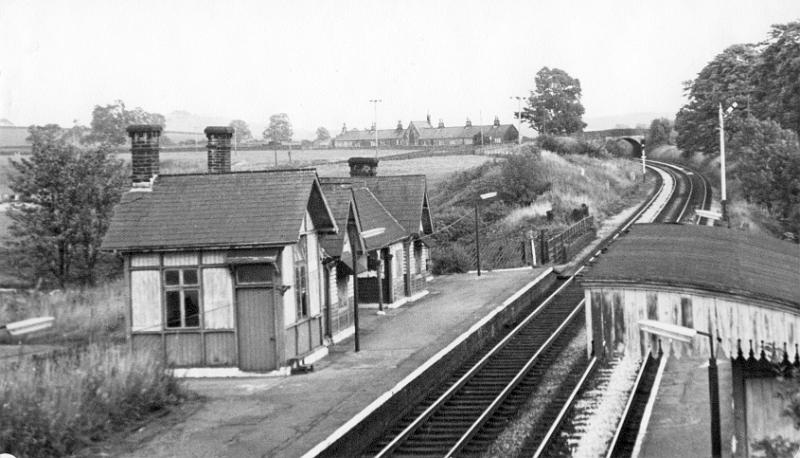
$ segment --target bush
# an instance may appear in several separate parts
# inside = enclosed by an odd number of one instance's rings
[[[537,137],[536,143],[539,148],[559,154],[563,155],[568,154],[574,154],[592,156],[594,157],[601,156],[603,152],[603,148],[585,140],[581,140],[570,137],[560,137],[545,135]]]
[[[68,455],[96,440],[146,417],[149,413],[179,402],[183,397],[183,392],[176,379],[168,374],[161,358],[142,352],[134,353],[123,347],[104,347],[93,345],[84,349],[35,361],[31,359],[23,360],[15,370],[4,370],[4,376],[0,381],[0,450],[20,456],[32,456],[43,457]]]
[[[434,247],[431,252],[433,263],[433,273],[436,275],[456,273],[465,273],[472,267],[473,261],[469,253],[460,245],[456,243],[448,243]]]

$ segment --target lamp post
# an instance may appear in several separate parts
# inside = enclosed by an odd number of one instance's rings
[[[642,170],[643,184],[646,180],[646,144],[645,139],[642,139],[641,142],[642,154],[641,152],[642,162]]]
[[[481,276],[480,253],[479,230],[479,207],[481,200],[486,200],[495,197],[497,194],[497,192],[488,192],[490,193],[481,194],[477,200],[476,198],[475,211],[475,230],[476,252],[477,276]]]
[[[698,334],[709,338],[710,350],[708,374],[709,378],[709,387],[711,422],[711,439],[712,457],[717,458],[721,457],[720,406],[719,401],[719,391],[718,368],[717,368],[713,334],[702,331],[692,328],[668,324],[653,320],[640,320],[638,323],[641,331],[683,342],[691,342],[692,338]]]
[[[377,104],[383,101],[380,99],[371,99],[370,102],[373,103],[374,107],[374,119],[375,141],[375,157],[377,160],[378,156],[378,140],[377,117]]]
[[[730,227],[730,221],[728,216],[727,207],[726,180],[726,162],[725,149],[724,126],[724,119],[726,114],[730,114],[738,105],[735,101],[727,110],[723,112],[721,102],[718,106],[719,120],[720,164],[721,196],[721,211],[723,220],[727,223],[728,227]]]
[[[518,109],[517,113],[518,125],[518,145],[521,145],[521,136],[522,138],[521,129],[521,101],[526,98],[525,97],[517,96],[511,96],[510,99],[516,99],[518,102]]]

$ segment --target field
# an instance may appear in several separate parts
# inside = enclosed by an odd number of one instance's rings
[[[290,152],[286,150],[252,150],[231,152],[232,170],[259,170],[273,167],[277,166],[282,167],[302,167],[344,161],[353,156],[361,156],[374,157],[374,150],[366,149],[323,149],[319,150],[294,150]],[[194,173],[207,171],[207,150],[202,146],[197,151],[189,152],[162,152],[160,156],[161,162],[161,172],[166,174],[181,173]],[[378,154],[379,158],[411,152],[413,150],[391,150],[381,149]],[[130,162],[130,152],[121,152],[116,155],[126,162]]]

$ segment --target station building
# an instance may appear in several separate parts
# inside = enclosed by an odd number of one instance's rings
[[[718,339],[715,348],[716,357],[730,358],[730,372],[720,385],[720,405],[733,406],[729,420],[728,437],[723,437],[722,442],[734,456],[750,456],[752,441],[769,436],[797,437],[799,433],[789,417],[781,415],[787,401],[777,396],[781,382],[778,375],[789,376],[791,367],[800,367],[800,245],[746,232],[707,226],[664,224],[642,224],[633,226],[588,271],[582,280],[585,291],[588,352],[605,359],[628,354],[640,358],[659,346],[659,337],[643,333],[639,326],[639,320],[653,320],[711,333]],[[671,358],[696,360],[699,365],[710,357],[709,338],[698,335],[689,344],[662,339],[660,343],[664,353]]]

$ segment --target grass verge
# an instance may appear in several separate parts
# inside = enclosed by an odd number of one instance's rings
[[[94,344],[81,349],[37,359],[24,359],[10,367],[9,363],[0,368],[3,374],[0,380],[0,451],[14,454],[19,457],[50,457],[67,455],[145,418],[152,413],[178,403],[185,396],[177,380],[167,373],[161,360],[145,352],[132,353],[123,346],[109,346]]]

